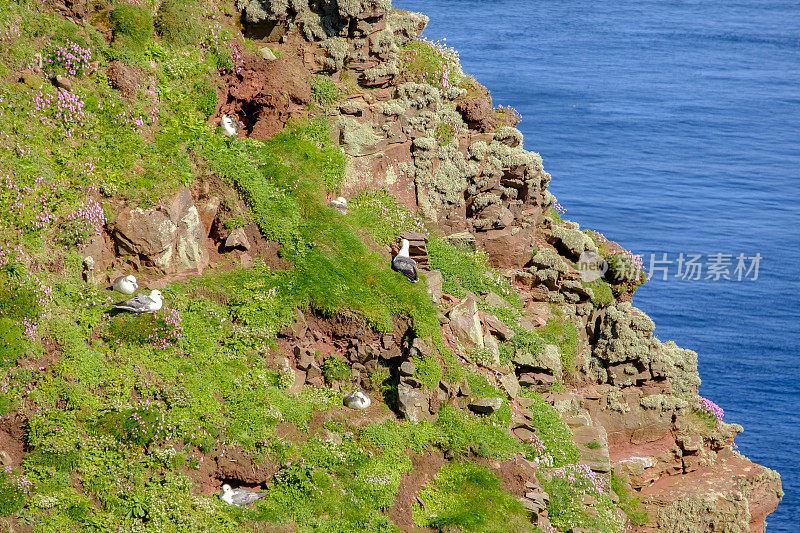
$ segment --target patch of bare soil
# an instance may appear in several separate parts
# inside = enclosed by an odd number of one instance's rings
[[[434,530],[427,528],[421,528],[414,523],[412,517],[412,506],[417,500],[417,495],[419,491],[432,481],[445,462],[443,454],[437,449],[426,453],[411,456],[413,468],[403,476],[393,505],[387,513],[391,520],[404,532],[425,532]]]

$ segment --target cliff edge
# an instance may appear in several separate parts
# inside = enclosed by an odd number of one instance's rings
[[[428,17],[392,8],[388,0],[252,0],[195,6],[173,0],[155,4],[7,3],[0,55],[0,176],[6,188],[0,195],[0,323],[8,335],[0,349],[0,530],[61,531],[76,527],[94,531],[624,531],[761,531],[783,495],[779,474],[741,456],[733,441],[742,426],[726,423],[716,404],[698,396],[697,353],[653,337],[654,322],[631,302],[636,289],[647,280],[639,258],[602,234],[563,219],[540,156],[525,149],[515,110],[494,106],[489,91],[461,69],[455,49],[420,38]],[[140,289],[160,289],[165,306],[154,314],[135,315],[114,310],[110,284],[121,274],[135,274]],[[389,267],[403,237],[420,269],[421,283],[412,284]],[[230,507],[216,496],[224,483],[265,493],[249,508]],[[342,396],[356,389],[367,392],[373,404],[362,411],[343,406]],[[224,115],[238,126],[229,137],[217,128]]]

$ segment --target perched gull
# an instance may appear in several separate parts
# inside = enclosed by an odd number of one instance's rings
[[[221,500],[229,504],[243,507],[267,495],[267,492],[255,492],[240,488],[234,489],[228,484],[224,484],[222,488]]]
[[[346,407],[354,409],[364,409],[368,408],[371,404],[371,398],[365,393],[357,390],[343,398],[343,402]]]
[[[392,269],[405,275],[412,283],[418,283],[417,265],[416,261],[409,256],[409,242],[406,238],[401,240],[402,248],[394,258],[392,262]]]
[[[238,133],[239,129],[239,125],[233,118],[226,114],[221,117],[219,124],[222,129],[223,134],[227,137],[235,137]]]
[[[137,290],[138,286],[136,278],[132,275],[130,275],[117,277],[113,284],[113,288],[119,292],[125,294],[132,294]]]
[[[348,211],[347,206],[347,202],[345,198],[340,196],[335,200],[331,201],[328,205],[334,208],[343,214],[347,214]]]
[[[161,309],[163,303],[162,298],[162,293],[158,290],[153,290],[149,296],[140,293],[133,298],[115,304],[115,308],[130,311],[136,313],[152,313]]]

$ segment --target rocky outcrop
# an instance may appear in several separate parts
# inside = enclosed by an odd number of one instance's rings
[[[625,253],[625,249],[552,214],[555,198],[546,190],[550,179],[538,154],[526,150],[515,121],[492,107],[491,95],[483,87],[454,70],[459,82],[442,88],[416,81],[403,67],[403,46],[419,35],[428,19],[421,15],[392,10],[387,0],[324,2],[269,0],[239,0],[248,33],[295,45],[305,70],[341,76],[346,65],[370,91],[352,92],[327,112],[348,162],[341,193],[349,199],[361,192],[385,189],[409,210],[422,213],[452,244],[487,252],[491,264],[501,270],[513,284],[523,304],[515,325],[532,334],[555,318],[577,325],[578,336],[568,355],[561,340],[549,340],[538,347],[517,348],[501,362],[500,347],[506,349],[517,333],[489,310],[504,307],[503,299],[494,294],[466,294],[462,300],[442,293],[442,275],[431,273],[427,279],[432,299],[441,306],[440,320],[448,348],[476,363],[508,397],[476,398],[467,381],[423,385],[419,375],[418,358],[435,357],[434,351],[411,332],[396,333],[387,341],[364,334],[357,340],[321,335],[312,342],[306,337],[294,364],[308,383],[322,382],[320,367],[331,350],[314,357],[310,346],[334,346],[343,354],[363,386],[376,385],[365,380],[379,360],[389,367],[397,397],[390,400],[399,415],[414,422],[435,418],[438,408],[449,403],[485,416],[496,412],[508,401],[514,414],[509,430],[520,440],[530,444],[537,430],[527,390],[534,389],[562,416],[580,453],[580,462],[604,477],[613,472],[622,477],[645,502],[652,521],[643,530],[684,531],[757,531],[781,497],[778,474],[752,463],[730,450],[738,426],[698,418],[697,354],[653,337],[654,322],[629,302],[638,282],[616,282],[608,271],[611,256]],[[279,109],[278,126],[309,97],[289,89],[287,101],[276,106],[271,90],[257,89],[259,106]],[[575,263],[586,253],[596,254],[597,267],[604,266],[595,285],[582,278]],[[547,494],[533,489],[523,504],[537,517],[546,519]],[[259,122],[246,98],[231,94],[251,125]],[[412,251],[420,259],[425,258],[424,239],[418,238]],[[280,57],[254,69],[287,68]],[[445,126],[452,138],[440,134]]]
[[[166,273],[194,272],[200,273],[207,267],[209,259],[205,241],[207,234],[201,220],[199,212],[188,189],[182,188],[168,205],[149,209],[135,208],[126,208],[116,217],[113,234],[119,256],[131,255]]]

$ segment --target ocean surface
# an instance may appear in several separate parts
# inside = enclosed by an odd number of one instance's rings
[[[768,532],[800,532],[800,459],[800,199],[800,3],[786,0],[697,1],[607,0],[540,1],[526,0],[394,0],[395,7],[424,12],[432,18],[423,36],[445,42],[459,51],[463,67],[491,90],[495,105],[514,106],[521,114],[526,148],[539,152],[553,178],[550,189],[568,211],[563,216],[602,233],[644,257],[647,268],[652,254],[673,263],[656,263],[655,277],[638,291],[633,302],[655,319],[657,336],[698,352],[702,385],[699,392],[725,409],[725,421],[742,424],[746,431],[735,439],[742,454],[780,472],[786,494],[778,510],[768,520]],[[679,255],[700,254],[700,280],[677,278]],[[710,262],[717,263],[720,280],[707,279]],[[758,277],[750,267],[760,253]],[[744,270],[736,271],[742,253]]]

